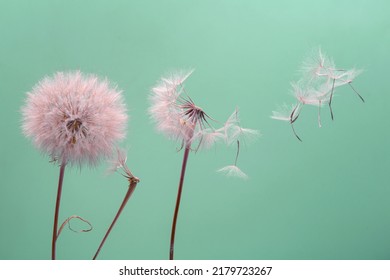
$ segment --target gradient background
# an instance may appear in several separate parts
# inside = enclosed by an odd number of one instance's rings
[[[251,178],[246,181],[225,177],[214,171],[233,162],[235,150],[219,144],[216,148],[190,155],[177,231],[175,258],[180,259],[390,259],[390,156],[389,95],[390,5],[388,1],[310,1],[191,0],[85,1],[8,1],[0,0],[0,107],[1,129],[0,164],[0,259],[50,259],[53,215],[59,168],[53,165],[22,135],[20,110],[27,92],[43,77],[57,72],[76,69],[108,78],[123,89],[130,115],[128,137],[122,145],[129,148],[129,167],[142,180],[100,254],[100,259],[167,259],[171,223],[182,157],[176,150],[179,145],[157,133],[147,114],[149,91],[161,75],[175,69],[197,69],[186,84],[187,90],[196,103],[214,118],[223,121],[239,106],[243,126],[260,130],[263,137],[241,149],[240,166]],[[105,176],[106,163],[96,168],[68,169],[65,176],[60,221],[75,213],[87,219],[95,226],[91,233],[76,234],[66,229],[57,242],[57,258],[62,259],[91,259],[122,200],[127,188],[126,180],[118,175]],[[367,101],[363,104],[348,87],[339,88],[334,103],[335,121],[331,121],[327,109],[323,110],[323,128],[317,128],[316,107],[306,107],[295,126],[304,143],[295,139],[288,124],[270,119],[271,112],[280,104],[293,102],[289,83],[299,78],[298,70],[302,61],[311,51],[320,46],[342,68],[360,67],[366,71],[355,80],[354,85]]]

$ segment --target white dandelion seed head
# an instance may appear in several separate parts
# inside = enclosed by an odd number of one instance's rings
[[[23,120],[22,130],[26,136],[32,138],[33,142],[37,148],[61,163],[81,164],[85,162],[91,165],[96,165],[100,158],[110,156],[116,142],[125,137],[126,123],[128,118],[121,92],[116,87],[112,87],[107,80],[100,80],[94,75],[84,75],[79,71],[74,72],[58,72],[52,77],[47,77],[40,81],[28,95],[25,104],[22,108]]]

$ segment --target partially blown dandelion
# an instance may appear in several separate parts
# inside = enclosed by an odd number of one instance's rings
[[[328,105],[330,112],[331,119],[334,119],[332,104],[333,99],[336,88],[345,85],[349,85],[356,95],[364,102],[363,98],[352,85],[353,80],[363,71],[359,70],[353,69],[350,70],[340,69],[336,67],[332,59],[328,57],[319,50],[318,56],[313,57],[309,57],[303,64],[301,71],[303,75],[301,79],[297,82],[292,84],[293,94],[297,101],[296,105],[291,106],[291,108],[284,106],[281,111],[273,111],[272,118],[289,122],[297,139],[301,141],[301,139],[296,133],[293,124],[297,119],[304,104],[305,105],[312,105],[318,107],[318,115],[317,119],[319,127],[321,127],[321,106]]]
[[[127,117],[125,106],[120,92],[115,87],[111,87],[108,80],[99,80],[95,75],[84,75],[79,71],[65,73],[60,71],[52,77],[47,77],[40,81],[28,94],[26,102],[22,109],[23,117],[23,131],[26,136],[32,138],[33,142],[37,148],[49,156],[60,164],[60,171],[54,221],[52,247],[52,259],[56,259],[56,247],[58,218],[65,167],[69,164],[75,164],[80,166],[84,163],[94,166],[98,163],[99,159],[110,156],[115,143],[124,137]]]
[[[234,142],[243,134],[256,134],[255,130],[244,129],[240,128],[237,117],[231,117],[222,128],[216,129],[211,125],[211,122],[217,122],[207,114],[202,108],[195,104],[192,98],[186,92],[183,84],[193,71],[172,74],[167,78],[162,78],[156,86],[152,89],[151,102],[151,106],[149,110],[150,115],[156,123],[158,130],[163,133],[171,139],[178,140],[184,150],[181,172],[176,203],[172,225],[169,259],[174,259],[174,246],[176,226],[187,163],[190,151],[209,148],[219,141],[223,141],[227,144]],[[247,176],[243,173],[238,173],[234,174],[241,177]],[[235,116],[237,115],[235,110]]]

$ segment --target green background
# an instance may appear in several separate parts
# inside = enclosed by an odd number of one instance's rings
[[[21,132],[21,107],[28,91],[42,78],[57,71],[78,70],[106,77],[123,89],[130,116],[127,139],[121,144],[129,149],[128,165],[141,180],[100,255],[100,259],[167,259],[171,223],[183,152],[176,152],[179,145],[158,134],[147,114],[149,91],[161,75],[176,69],[196,69],[186,84],[187,90],[196,103],[215,119],[225,121],[237,105],[240,109],[242,126],[261,130],[262,137],[241,149],[239,165],[251,178],[246,181],[226,177],[214,171],[233,162],[235,150],[222,145],[190,155],[177,231],[175,258],[180,259],[390,259],[390,202],[389,125],[390,5],[388,1],[308,1],[179,0],[97,1],[8,1],[0,0],[0,128],[1,132],[0,161],[0,259],[50,259],[54,207],[59,168],[48,161]],[[95,226],[91,233],[74,233],[66,229],[58,240],[57,254],[59,259],[91,259],[127,190],[126,180],[117,174],[105,176],[106,163],[95,169],[87,167],[66,169],[60,221],[75,213],[87,219]],[[331,121],[327,110],[323,109],[323,127],[318,129],[315,106],[305,108],[295,126],[303,143],[295,139],[288,124],[269,118],[278,105],[293,103],[290,83],[300,78],[298,71],[303,59],[319,46],[334,59],[338,67],[365,69],[353,84],[367,101],[363,104],[348,87],[339,88],[333,104],[335,120]]]

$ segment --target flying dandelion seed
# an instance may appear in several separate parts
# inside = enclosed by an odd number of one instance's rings
[[[327,56],[319,49],[317,54],[306,59],[303,63],[301,68],[302,78],[297,82],[292,84],[293,94],[298,103],[296,109],[292,109],[290,118],[287,117],[286,111],[289,111],[284,108],[280,111],[273,111],[271,118],[290,122],[295,136],[301,141],[301,139],[297,134],[293,125],[298,117],[303,105],[310,105],[318,107],[317,121],[320,128],[322,126],[321,115],[321,108],[326,104],[329,108],[331,119],[334,120],[334,114],[332,106],[334,94],[337,88],[344,85],[349,85],[355,94],[364,102],[364,99],[352,85],[352,83],[357,76],[363,71],[359,70],[353,69],[348,70],[337,68],[333,60]]]
[[[237,165],[237,163],[240,151],[240,141],[238,140],[236,140],[237,146],[237,150],[234,164],[233,165],[229,165],[219,169],[216,171],[219,172],[224,173],[226,176],[231,177],[236,177],[244,179],[248,179],[248,177]]]

